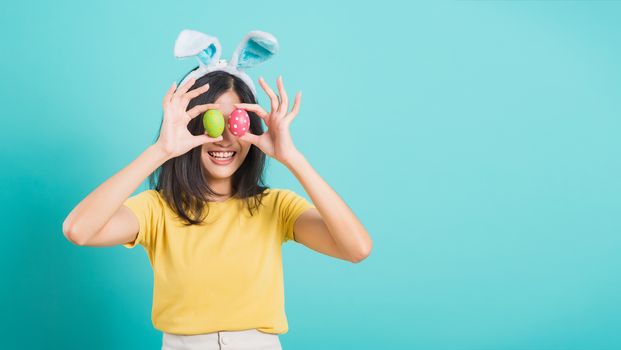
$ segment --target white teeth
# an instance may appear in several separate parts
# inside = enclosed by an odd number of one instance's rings
[[[208,152],[210,155],[216,158],[226,159],[231,157],[233,156],[235,152],[231,151],[227,152],[210,152],[212,151]]]

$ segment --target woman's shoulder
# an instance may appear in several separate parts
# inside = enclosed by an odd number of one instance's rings
[[[165,199],[164,198],[163,194],[159,191],[155,189],[147,189],[143,191],[136,194],[135,196],[144,198],[146,200],[161,202]]]
[[[123,203],[126,205],[140,206],[154,208],[159,208],[164,209],[166,203],[164,197],[160,191],[153,189],[146,189],[131,196]]]
[[[263,195],[267,198],[268,197],[275,198],[287,195],[289,195],[292,193],[296,194],[292,190],[284,188],[267,188],[263,191]]]
[[[276,205],[286,202],[292,201],[303,197],[293,190],[286,188],[267,188],[263,193],[264,198],[271,204]]]

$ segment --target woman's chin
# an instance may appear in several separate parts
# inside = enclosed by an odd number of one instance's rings
[[[217,166],[217,168],[212,167],[214,166],[207,167],[207,172],[212,179],[216,179],[220,180],[230,178],[235,172],[236,168],[234,164],[230,164],[226,166]]]

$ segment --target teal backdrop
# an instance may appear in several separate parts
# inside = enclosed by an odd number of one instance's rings
[[[172,49],[178,32],[187,27],[219,37],[226,59],[248,31],[257,29],[274,33],[282,50],[271,60],[249,71],[254,80],[263,75],[273,87],[280,73],[290,95],[303,91],[301,110],[292,127],[293,140],[315,168],[356,213],[374,240],[372,254],[358,265],[335,259],[294,243],[284,244],[285,292],[289,331],[280,337],[284,349],[621,349],[621,137],[621,2],[379,1],[372,2],[84,1],[9,1],[1,10],[1,165],[1,347],[7,349],[160,349],[162,334],[151,326],[152,272],[144,249],[78,247],[64,238],[61,228],[65,216],[90,191],[135,159],[156,138],[161,118],[161,100],[170,84],[196,65],[194,59],[175,60]],[[285,167],[272,159],[266,173],[270,187],[289,188],[309,198],[300,183]],[[267,108],[266,95],[260,90],[260,102]]]

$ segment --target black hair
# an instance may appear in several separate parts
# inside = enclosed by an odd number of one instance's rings
[[[208,197],[224,195],[216,192],[209,186],[201,160],[201,146],[198,146],[186,153],[170,159],[165,162],[149,176],[150,185],[164,197],[167,203],[183,221],[185,225],[201,224],[209,212]],[[232,197],[243,199],[250,214],[259,207],[265,190],[269,188],[264,182],[263,175],[267,156],[257,147],[251,144],[248,154],[240,166],[232,176]],[[236,76],[224,71],[213,71],[196,80],[190,91],[208,83],[210,87],[207,91],[191,100],[185,110],[188,110],[195,106],[214,102],[223,94],[228,91],[232,91],[236,93],[242,103],[257,103],[255,96],[249,86]],[[248,111],[250,119],[250,132],[260,136],[264,131],[259,117],[254,112]],[[189,122],[188,129],[192,135],[201,135],[205,133],[202,118],[198,116]],[[203,214],[206,207],[207,213]],[[191,70],[184,77],[191,73]]]

